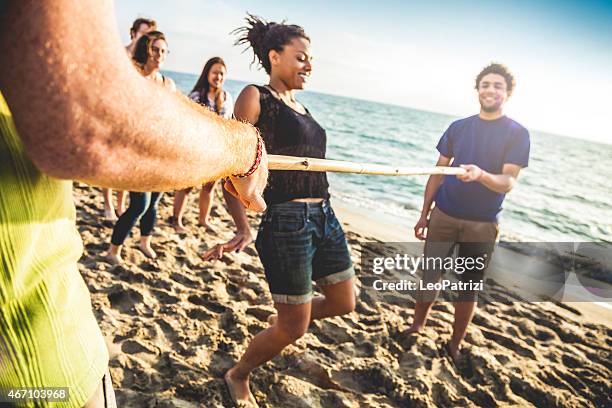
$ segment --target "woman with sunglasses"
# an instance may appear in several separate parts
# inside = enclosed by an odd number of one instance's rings
[[[163,194],[159,192],[129,192],[130,201],[129,207],[119,218],[114,226],[108,258],[112,264],[122,264],[121,252],[124,242],[134,225],[140,220],[140,250],[149,258],[156,258],[156,253],[151,247],[152,232],[155,226],[157,215],[157,206]],[[144,77],[172,91],[176,91],[176,87],[172,79],[161,74],[160,70],[169,52],[167,41],[164,34],[158,31],[151,31],[143,35],[137,42],[133,56],[133,63]]]

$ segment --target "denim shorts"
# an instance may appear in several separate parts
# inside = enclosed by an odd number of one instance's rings
[[[291,304],[302,304],[310,302],[313,296],[313,281],[322,286],[339,283],[352,278],[355,274],[344,232],[331,207],[329,200],[318,203],[298,202],[288,202],[270,205],[262,219],[256,241],[256,248],[264,268],[267,281],[274,301],[278,303]]]

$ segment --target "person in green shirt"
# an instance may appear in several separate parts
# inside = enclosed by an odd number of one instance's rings
[[[76,226],[70,179],[103,187],[134,191],[166,191],[175,190],[230,176],[226,185],[248,209],[262,212],[266,209],[261,194],[267,181],[267,157],[264,149],[260,162],[255,160],[256,152],[262,148],[256,131],[251,125],[224,119],[187,99],[143,78],[132,66],[120,42],[111,1],[94,0],[41,2],[0,1],[0,216],[0,391],[28,387],[68,387],[69,397],[53,407],[112,407],[109,378],[103,383],[109,356],[92,310],[89,292],[76,266],[83,248]],[[48,406],[47,401],[25,401],[22,406]],[[142,104],[141,100],[156,100],[155,104]],[[134,114],[133,106],[139,106],[138,114]]]

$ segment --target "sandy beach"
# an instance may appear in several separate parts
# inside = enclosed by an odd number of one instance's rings
[[[610,309],[592,303],[489,303],[480,308],[468,331],[461,359],[455,366],[442,349],[452,330],[452,304],[438,302],[423,333],[407,337],[399,336],[410,324],[414,301],[397,293],[362,290],[355,313],[312,323],[308,333],[271,362],[256,370],[250,384],[261,407],[366,407],[503,406],[600,407],[612,405],[612,334]],[[222,376],[242,354],[252,336],[267,326],[266,319],[274,310],[261,265],[253,245],[241,253],[227,255],[213,263],[204,263],[199,256],[206,248],[233,235],[233,222],[218,197],[212,212],[217,232],[214,236],[197,227],[196,196],[193,192],[185,222],[192,232],[178,236],[168,223],[172,208],[171,194],[166,194],[160,204],[160,216],[153,243],[159,259],[149,261],[137,248],[138,229],[126,243],[124,266],[111,267],[104,259],[112,228],[104,222],[101,190],[76,183],[74,192],[77,209],[77,224],[86,250],[78,265],[91,293],[94,310],[111,352],[110,368],[120,407],[232,407]],[[333,203],[340,220],[344,222],[359,280],[363,286],[373,278],[371,272],[360,270],[362,243],[370,241],[410,241],[412,233],[409,221],[407,230],[340,203]],[[250,213],[251,226],[256,227],[258,217]]]

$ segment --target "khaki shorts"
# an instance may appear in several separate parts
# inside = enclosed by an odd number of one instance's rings
[[[498,238],[499,232],[499,224],[492,222],[484,222],[474,221],[456,218],[448,215],[436,207],[431,213],[428,227],[427,242],[451,242],[456,243],[471,242],[490,243],[494,245]]]
[[[424,252],[425,258],[451,258],[457,249],[457,257],[472,258],[485,257],[485,267],[481,269],[477,268],[468,268],[462,273],[452,273],[458,281],[467,282],[478,282],[484,279],[484,274],[487,268],[497,240],[499,235],[499,225],[494,222],[481,222],[456,218],[446,214],[438,208],[434,208],[430,216]],[[424,282],[438,282],[446,271],[436,266],[422,269]],[[476,294],[471,291],[461,291],[462,300],[472,300]],[[433,301],[433,299],[422,299],[426,301]],[[428,297],[433,296],[429,293]]]

